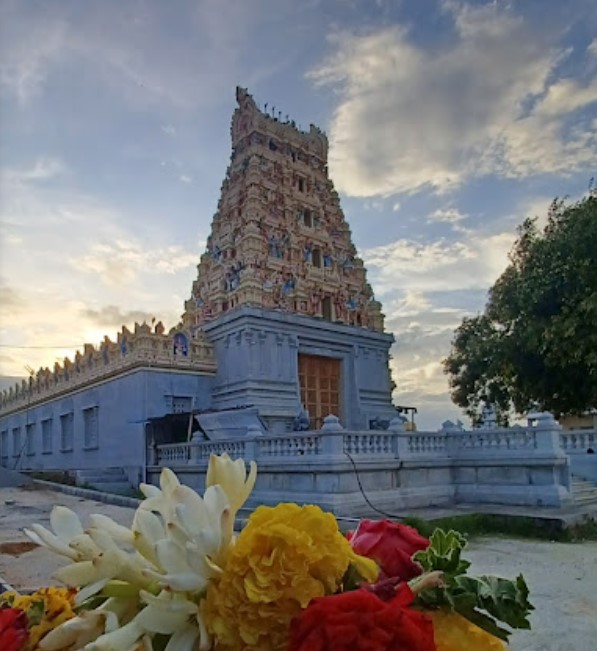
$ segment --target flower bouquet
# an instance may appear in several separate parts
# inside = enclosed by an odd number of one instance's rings
[[[428,541],[412,528],[395,522],[362,520],[354,533],[343,536],[333,515],[313,505],[282,504],[256,508],[239,534],[234,533],[235,518],[254,486],[257,470],[252,461],[248,475],[244,461],[213,455],[210,460],[203,497],[179,482],[173,471],[163,469],[159,486],[141,485],[144,496],[129,529],[102,515],[92,515],[85,530],[74,512],[57,505],[51,515],[51,531],[36,523],[25,533],[35,542],[63,555],[69,562],[54,575],[66,588],[46,588],[26,597],[7,592],[0,596],[0,650],[5,651],[253,651],[478,651],[503,650],[511,628],[529,628],[528,617],[532,608],[522,575],[514,581],[490,576],[474,577],[467,574],[469,563],[460,557],[466,541],[459,533],[437,529]]]

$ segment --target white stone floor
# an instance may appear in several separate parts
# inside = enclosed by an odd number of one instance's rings
[[[507,538],[488,538],[472,541],[465,556],[472,561],[471,572],[477,574],[495,574],[511,578],[522,572],[526,577],[536,609],[532,616],[533,630],[516,632],[511,638],[510,651],[597,651],[597,541],[571,544],[531,541]],[[84,524],[89,513],[104,513],[124,525],[130,524],[134,512],[129,508],[109,505],[52,491],[4,488],[0,492],[0,551],[3,544],[27,541],[21,529],[35,521],[48,525],[50,512],[54,504],[62,504],[78,512]],[[20,554],[0,552],[0,577],[20,590],[33,589],[38,586],[50,583],[52,573],[63,561],[44,549],[36,548]]]

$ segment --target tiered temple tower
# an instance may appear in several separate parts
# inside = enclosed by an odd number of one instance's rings
[[[320,427],[325,416],[335,413],[346,426],[367,428],[393,417],[388,353],[393,337],[383,333],[383,314],[367,280],[363,260],[359,259],[327,169],[328,140],[323,132],[312,124],[308,132],[299,130],[293,122],[262,112],[245,89],[237,88],[237,107],[233,114],[231,129],[232,153],[205,251],[201,257],[190,300],[186,301],[181,327],[193,337],[205,336],[214,346],[217,369],[211,403],[216,410],[254,405],[271,431],[283,433],[294,427],[300,414],[310,427]]]
[[[237,88],[238,107],[234,112],[231,129],[232,154],[205,252],[198,266],[198,278],[193,284],[191,299],[186,302],[182,325],[194,333],[204,324],[239,306],[253,306],[285,311],[383,332],[383,317],[380,304],[374,300],[362,261],[358,257],[327,168],[328,141],[324,133],[312,124],[308,132],[299,131],[293,122],[283,122],[260,111],[246,90]]]

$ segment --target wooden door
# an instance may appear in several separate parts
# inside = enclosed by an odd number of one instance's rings
[[[323,423],[323,419],[331,413],[341,418],[340,409],[340,360],[332,358],[309,355],[299,354],[299,379],[302,405],[309,411],[311,429],[319,429]]]

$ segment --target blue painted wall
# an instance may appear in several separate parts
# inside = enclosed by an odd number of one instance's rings
[[[0,462],[6,467],[20,469],[83,469],[109,467],[140,466],[144,464],[145,447],[144,424],[148,418],[161,416],[186,406],[201,409],[210,408],[213,377],[179,371],[137,370],[65,396],[0,418]],[[97,441],[86,446],[84,411],[97,407]],[[72,444],[62,450],[62,419],[72,413]],[[51,422],[51,451],[43,449],[42,420]],[[14,449],[14,430],[20,433],[19,450]],[[27,424],[33,437],[32,445],[26,445]]]
[[[203,326],[208,338],[213,342],[217,369],[216,377],[178,370],[138,369],[0,418],[0,463],[6,467],[27,470],[78,470],[108,467],[140,467],[145,465],[145,424],[148,419],[191,409],[225,409],[250,405],[255,406],[273,434],[289,431],[301,409],[300,390],[298,375],[298,355],[302,353],[341,359],[341,413],[337,414],[345,428],[366,430],[373,417],[389,420],[396,415],[391,403],[392,384],[388,368],[388,353],[394,336],[386,334],[286,312],[243,306]],[[95,409],[97,417],[97,442],[86,440],[86,410]],[[63,420],[72,417],[72,443],[63,446]],[[43,420],[51,425],[51,447],[43,448]],[[26,440],[27,432],[33,437],[30,446]],[[15,449],[15,431],[19,435]]]
[[[392,335],[286,312],[250,307],[242,307],[204,326],[204,330],[214,346],[218,368],[214,386],[213,407],[226,408],[251,404],[259,408],[261,416],[268,422],[273,433],[285,431],[301,409],[298,375],[298,357],[300,353],[341,359],[342,413],[338,414],[344,427],[351,429],[366,429],[370,420],[376,417],[388,420],[397,415],[391,404],[392,385],[388,364],[389,349],[393,341]]]

